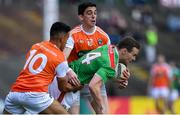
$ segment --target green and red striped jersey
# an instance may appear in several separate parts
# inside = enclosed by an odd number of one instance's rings
[[[95,74],[96,74],[102,78],[103,82],[106,82],[107,80],[112,78],[115,77],[116,73],[116,69],[118,65],[118,63],[119,57],[118,52],[115,46],[109,45],[105,45],[91,51],[82,57],[77,60],[70,63],[70,66],[75,72],[78,76],[79,81],[80,79],[81,84],[88,84],[94,75]]]

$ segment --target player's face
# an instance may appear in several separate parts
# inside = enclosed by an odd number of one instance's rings
[[[135,61],[137,56],[139,52],[139,49],[138,49],[134,47],[133,48],[131,52],[127,52],[129,51],[125,48],[121,50],[119,62],[127,64],[127,65],[133,61]]]
[[[96,20],[97,14],[96,7],[90,7],[86,8],[86,10],[84,11],[84,15],[80,15],[80,19],[85,26],[90,27],[94,27],[96,24]]]
[[[127,51],[126,57],[125,61],[126,59],[126,64],[128,64],[132,62],[133,61],[135,61],[137,56],[139,52],[139,51],[140,50],[135,47],[133,47],[131,52],[129,52]]]

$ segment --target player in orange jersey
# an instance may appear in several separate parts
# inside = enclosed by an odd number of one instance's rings
[[[49,85],[52,81],[55,75],[57,76],[58,81],[59,89],[61,89],[65,86],[62,85],[67,82],[65,75],[75,76],[76,78],[76,75],[69,67],[66,60],[65,59],[64,53],[61,51],[63,50],[69,34],[67,33],[71,30],[69,26],[65,24],[60,22],[57,22],[52,25],[50,32],[50,41],[44,41],[33,45],[27,55],[27,57],[25,65],[16,81],[12,86],[10,91],[5,100],[5,108],[3,113],[19,114],[23,114],[26,110],[27,111],[32,114],[43,113],[67,113],[65,109],[61,106],[59,102],[49,95],[48,91],[48,87]],[[70,85],[66,85],[66,90],[73,91],[77,89],[75,87],[75,89]]]
[[[151,70],[151,75],[149,83],[149,88],[151,88],[151,94],[154,99],[155,99],[155,103],[157,111],[161,114],[164,114],[166,109],[167,109],[167,102],[169,94],[169,90],[171,74],[171,69],[168,63],[166,62],[165,57],[164,55],[160,54],[159,54],[157,58],[157,62],[152,65]],[[162,100],[163,104],[161,107],[161,104],[159,102],[161,101],[159,100]]]
[[[97,15],[96,4],[90,2],[86,2],[81,4],[78,6],[78,15],[80,20],[82,24],[77,26],[73,29],[70,32],[70,36],[67,41],[66,48],[65,46],[64,52],[69,62],[76,60],[88,52],[95,49],[100,46],[107,44],[110,44],[110,40],[108,36],[100,27],[96,26],[96,19]],[[108,111],[108,107],[107,96],[105,86],[104,84],[103,87],[101,89],[101,94],[103,99],[104,111],[106,114]],[[90,92],[88,86],[85,86],[81,91],[81,98],[83,98],[84,100],[88,100],[90,96],[91,98]],[[79,113],[79,107],[78,103],[73,107],[72,112],[73,113]],[[89,99],[90,103],[91,101],[92,107],[94,107],[95,102],[90,100]]]

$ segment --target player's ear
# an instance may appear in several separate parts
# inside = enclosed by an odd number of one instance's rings
[[[122,49],[122,53],[124,56],[127,52],[127,49],[125,48]]]
[[[83,15],[78,15],[78,16],[81,22],[83,19]]]

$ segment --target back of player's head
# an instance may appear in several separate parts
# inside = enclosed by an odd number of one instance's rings
[[[70,30],[71,29],[70,26],[69,26],[64,23],[60,22],[56,22],[51,26],[50,33],[50,37],[52,38],[60,33],[68,33]]]
[[[83,15],[85,10],[87,9],[85,8],[92,7],[96,7],[96,4],[95,4],[91,2],[85,2],[81,4],[78,6],[78,15]]]
[[[133,48],[134,47],[138,49],[140,49],[140,45],[134,38],[130,36],[127,36],[123,38],[117,45],[117,47],[120,49],[125,48],[129,51],[127,52],[131,52]]]

